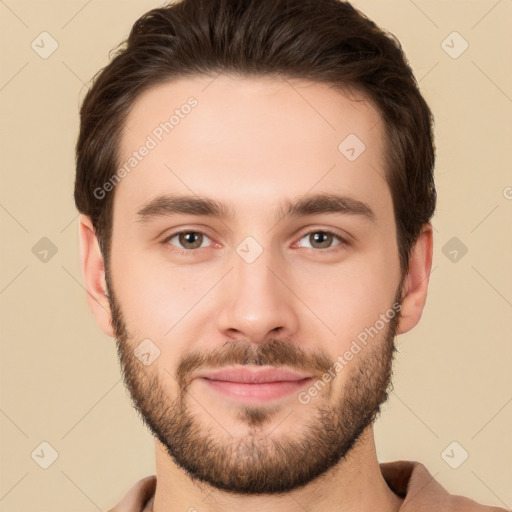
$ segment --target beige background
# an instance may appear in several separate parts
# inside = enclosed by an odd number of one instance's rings
[[[0,433],[0,512],[105,510],[116,503],[136,480],[154,472],[153,441],[130,405],[117,364],[114,342],[99,330],[87,306],[79,266],[76,210],[73,203],[74,147],[78,131],[78,108],[90,79],[108,60],[108,52],[125,37],[134,21],[148,9],[161,5],[156,1],[0,1],[0,32],[3,64],[0,72],[1,162],[0,220],[2,229],[0,292],[2,316]],[[404,0],[399,1],[359,0],[353,3],[400,39],[436,117],[438,210],[434,219],[435,251],[428,302],[421,323],[414,331],[400,337],[393,392],[376,427],[379,460],[420,460],[451,493],[467,495],[482,503],[512,508],[512,379],[511,375],[512,279],[512,178],[510,152],[512,140],[512,48],[510,42],[511,0],[448,1]],[[43,60],[30,46],[43,30],[49,32],[60,46],[51,56]],[[446,53],[440,43],[456,30],[470,45],[456,60]],[[48,237],[58,250],[43,263],[31,250],[42,237]],[[457,469],[452,469],[440,455],[453,440],[460,444],[451,454],[454,461],[466,450],[470,457]],[[40,445],[44,440],[58,452],[58,458],[46,470],[37,465],[51,453]],[[468,247],[466,254],[451,262],[452,236]],[[446,41],[457,52],[463,42],[452,37]]]

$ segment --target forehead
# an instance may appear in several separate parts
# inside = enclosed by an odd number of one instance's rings
[[[118,167],[125,169],[124,176],[117,185],[114,207],[133,217],[145,201],[166,192],[215,197],[247,210],[261,211],[285,197],[291,199],[309,192],[344,191],[376,204],[376,210],[389,206],[389,192],[384,178],[383,159],[384,146],[382,121],[378,112],[361,93],[337,90],[325,84],[279,78],[242,78],[220,75],[216,77],[195,77],[166,82],[148,89],[135,101],[126,120],[120,141]]]

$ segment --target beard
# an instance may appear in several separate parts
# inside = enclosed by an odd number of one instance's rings
[[[129,332],[107,270],[106,279],[112,326],[116,337],[117,351],[125,385],[129,390],[133,405],[143,422],[160,442],[174,462],[193,479],[229,493],[250,495],[283,493],[299,488],[320,477],[324,476],[353,450],[364,431],[375,421],[392,388],[392,363],[396,349],[394,340],[400,316],[400,308],[379,332],[342,371],[350,371],[340,397],[332,401],[332,385],[337,379],[330,381],[323,399],[315,399],[307,405],[297,403],[297,407],[308,407],[311,412],[307,422],[298,426],[294,435],[271,437],[262,427],[270,423],[282,406],[237,404],[233,409],[237,421],[250,427],[249,433],[234,437],[226,431],[215,432],[192,410],[199,404],[189,391],[193,369],[205,367],[220,367],[228,364],[288,366],[295,369],[318,370],[325,372],[335,364],[332,358],[322,351],[306,352],[296,343],[276,338],[260,344],[230,340],[219,349],[189,353],[181,357],[174,375],[165,368],[158,369],[156,365],[145,367],[134,354],[136,342]],[[175,378],[178,389],[177,397],[171,399],[163,383],[169,378]],[[395,298],[395,304],[401,304],[400,286]]]

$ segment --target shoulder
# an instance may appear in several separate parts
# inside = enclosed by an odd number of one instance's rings
[[[451,494],[437,481],[424,464],[417,461],[401,460],[380,464],[381,473],[391,490],[404,499],[401,509],[412,510],[419,512],[434,510],[446,512],[510,512],[503,508],[483,505],[467,497]]]
[[[505,509],[500,507],[488,506],[479,503],[469,498],[457,495],[449,495],[447,499],[449,506],[449,510],[465,512],[510,512]]]
[[[156,487],[156,475],[150,475],[138,481],[133,485],[130,488],[118,504],[106,512],[141,512],[144,506],[151,498],[154,494]]]

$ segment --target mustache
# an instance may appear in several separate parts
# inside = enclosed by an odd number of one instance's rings
[[[227,341],[221,349],[212,349],[205,351],[196,351],[189,353],[183,357],[178,366],[175,376],[181,388],[186,389],[191,381],[193,372],[200,368],[207,367],[215,368],[230,365],[253,365],[288,366],[297,370],[312,372],[320,376],[327,372],[334,362],[326,353],[320,350],[312,351],[301,348],[298,344],[286,340],[273,339],[269,341],[256,345],[252,343],[237,341]]]

